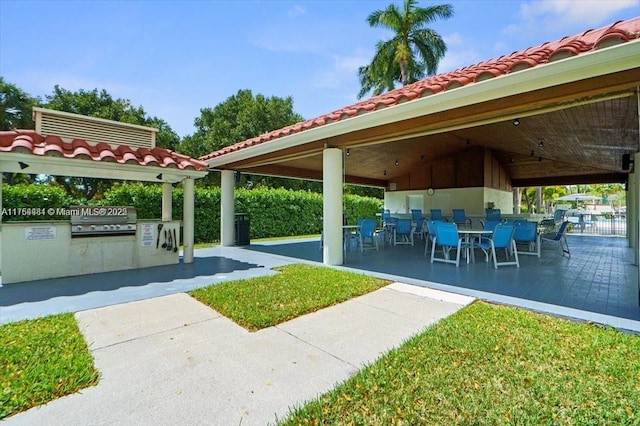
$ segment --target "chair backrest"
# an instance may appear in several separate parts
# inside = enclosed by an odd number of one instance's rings
[[[484,223],[483,228],[485,230],[489,230],[493,231],[496,226],[502,222],[495,220],[488,220]]]
[[[419,233],[422,232],[423,221],[423,217],[422,210],[420,209],[411,209],[412,219],[415,222],[416,226],[415,232]]]
[[[430,219],[436,221],[442,221],[442,213],[441,209],[431,209],[431,215]]]
[[[499,209],[491,208],[487,208],[486,211],[486,215],[487,221],[500,221],[501,219],[501,210]]]
[[[360,231],[363,237],[373,237],[375,233],[375,230],[377,225],[377,221],[374,219],[366,218],[368,219],[362,219],[361,223],[360,224]]]
[[[396,233],[399,234],[406,235],[411,233],[411,220],[409,219],[397,219],[396,224]]]
[[[493,243],[495,248],[506,248],[510,245],[515,233],[516,225],[502,223],[497,225],[494,229],[492,236]]]
[[[464,209],[452,209],[453,216],[453,220],[456,224],[461,223],[465,223],[466,221],[466,214]]]
[[[383,209],[382,212],[382,219],[383,221],[387,221],[391,218],[391,214],[389,209]]]
[[[428,233],[434,238],[435,238],[437,230],[436,229],[436,221],[430,220],[428,221],[426,221],[428,230]]]
[[[553,239],[557,241],[561,239],[563,235],[566,231],[566,229],[569,223],[569,221],[564,221],[560,226],[556,234]]]
[[[459,240],[458,231],[457,227],[455,223],[441,222],[435,222],[436,232],[436,240],[439,245],[448,246],[457,246]]]
[[[536,241],[537,231],[538,222],[529,221],[525,221],[517,224],[514,235],[514,239],[519,242],[532,242]]]
[[[554,219],[553,219],[555,223],[559,223],[563,221],[566,210],[562,209],[556,209],[554,213]]]

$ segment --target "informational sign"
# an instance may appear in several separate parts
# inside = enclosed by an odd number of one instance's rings
[[[139,226],[141,226],[140,238],[140,242],[142,247],[152,247],[154,243],[155,231],[155,224],[151,223],[143,223]]]
[[[26,241],[32,241],[55,240],[56,238],[56,226],[35,226],[33,227],[27,227],[24,229]]]

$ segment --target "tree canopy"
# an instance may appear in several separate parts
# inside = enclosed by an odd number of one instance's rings
[[[416,6],[416,0],[405,0],[401,11],[395,4],[389,5],[386,9],[373,12],[368,16],[367,21],[371,27],[381,27],[392,31],[394,35],[390,40],[377,42],[374,56],[370,64],[359,68],[358,72],[361,88],[357,98],[361,98],[371,91],[375,95],[394,89],[396,82],[405,85],[422,79],[427,75],[432,75],[436,73],[438,64],[446,52],[446,45],[441,36],[432,29],[425,26],[439,18],[447,19],[453,16],[453,6],[448,4],[431,6],[424,8]]]
[[[32,129],[34,126],[32,118],[32,107],[37,105],[39,100],[31,96],[13,84],[7,82],[0,75],[0,130],[28,129]]]
[[[200,109],[201,115],[194,120],[194,124],[197,130],[193,135],[186,136],[178,147],[178,151],[191,157],[198,158],[211,152],[283,127],[302,121],[303,117],[293,111],[293,101],[291,97],[282,98],[274,96],[266,97],[261,94],[254,96],[250,90],[238,90],[238,92],[212,108],[208,107]]]

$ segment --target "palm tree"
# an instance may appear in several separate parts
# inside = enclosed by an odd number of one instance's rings
[[[453,6],[448,4],[431,6],[426,8],[416,7],[416,0],[405,0],[402,12],[393,4],[389,5],[386,9],[373,12],[368,16],[367,21],[371,27],[380,27],[388,29],[396,33],[392,39],[378,42],[376,46],[376,52],[370,64],[359,68],[358,72],[361,85],[361,89],[358,95],[359,99],[371,90],[376,95],[388,90],[392,90],[396,82],[406,85],[422,79],[427,75],[435,74],[439,62],[446,52],[446,46],[441,36],[433,30],[425,26],[438,18],[447,19],[453,15]]]

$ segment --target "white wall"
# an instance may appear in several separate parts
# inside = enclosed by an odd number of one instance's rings
[[[179,263],[179,253],[160,248],[164,239],[164,232],[160,233],[159,247],[156,248],[158,221],[145,221],[137,223],[137,235],[71,238],[71,226],[69,222],[29,222],[3,223],[1,244],[2,260],[1,270],[3,284],[51,278],[80,275],[161,265],[174,264]],[[25,232],[34,227],[44,227],[53,239],[35,240],[27,239]],[[140,236],[142,223],[152,223],[153,240],[150,246],[143,246]],[[175,231],[178,242],[180,239],[180,221],[163,222],[163,229]]]
[[[433,195],[427,195],[426,190],[400,191],[391,191],[385,192],[384,196],[385,208],[389,209],[392,214],[406,214],[410,213],[410,203],[414,201],[421,196],[423,197],[423,203],[422,208],[423,212],[428,213],[432,208],[441,209],[444,215],[450,216],[452,208],[464,208],[467,215],[471,215],[484,216],[488,201],[495,202],[495,208],[500,208],[504,214],[513,212],[513,201],[511,192],[479,187],[475,188],[461,188],[437,189]]]

